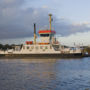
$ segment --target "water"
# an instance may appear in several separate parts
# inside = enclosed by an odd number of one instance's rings
[[[61,59],[57,60],[53,59],[35,59],[31,60],[27,59],[0,59],[0,90],[90,90],[90,58],[83,58],[81,59]]]

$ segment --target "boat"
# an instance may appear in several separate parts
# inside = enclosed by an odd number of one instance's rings
[[[55,30],[52,30],[52,14],[49,14],[49,20],[50,26],[49,24],[50,28],[49,29],[39,30],[38,32],[40,37],[40,41],[37,42],[36,29],[36,24],[34,24],[34,40],[32,41],[26,41],[26,43],[20,46],[15,46],[15,48],[10,50],[2,51],[1,49],[0,54],[0,58],[4,57],[5,58],[74,58],[81,57],[85,56],[80,48],[75,47],[74,49],[70,47],[65,47],[62,45],[60,43],[55,36],[56,32]]]

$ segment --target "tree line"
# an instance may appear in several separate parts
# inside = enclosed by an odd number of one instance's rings
[[[14,48],[12,47],[16,45],[12,45],[7,44],[3,45],[4,44],[0,44],[0,50],[3,50],[12,49]]]
[[[88,52],[89,56],[90,54],[90,47],[86,47],[85,49],[84,47],[84,52]]]

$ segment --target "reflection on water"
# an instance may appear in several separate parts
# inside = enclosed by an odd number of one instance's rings
[[[62,59],[58,60],[52,59],[19,59],[1,59],[0,62],[0,90],[81,90],[90,89],[90,58],[83,58],[81,59]]]
[[[23,62],[36,63],[54,63],[58,60],[56,59],[22,59]]]

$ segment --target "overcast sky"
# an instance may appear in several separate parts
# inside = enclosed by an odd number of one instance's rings
[[[61,43],[70,44],[74,42],[78,43],[76,44],[83,43],[86,45],[90,45],[90,9],[90,0],[0,0],[0,42],[3,43],[5,43],[9,38],[9,43],[10,41],[10,39],[15,39],[17,43],[18,41],[18,39],[23,39],[27,37],[32,37],[33,35],[33,23],[36,23],[37,25],[37,33],[38,31],[38,30],[44,28],[48,28],[48,14],[51,13],[53,14],[53,24],[52,22],[53,27],[56,31],[60,37],[57,38],[63,42]],[[14,38],[18,38],[17,40]],[[4,42],[3,41],[4,38]]]

